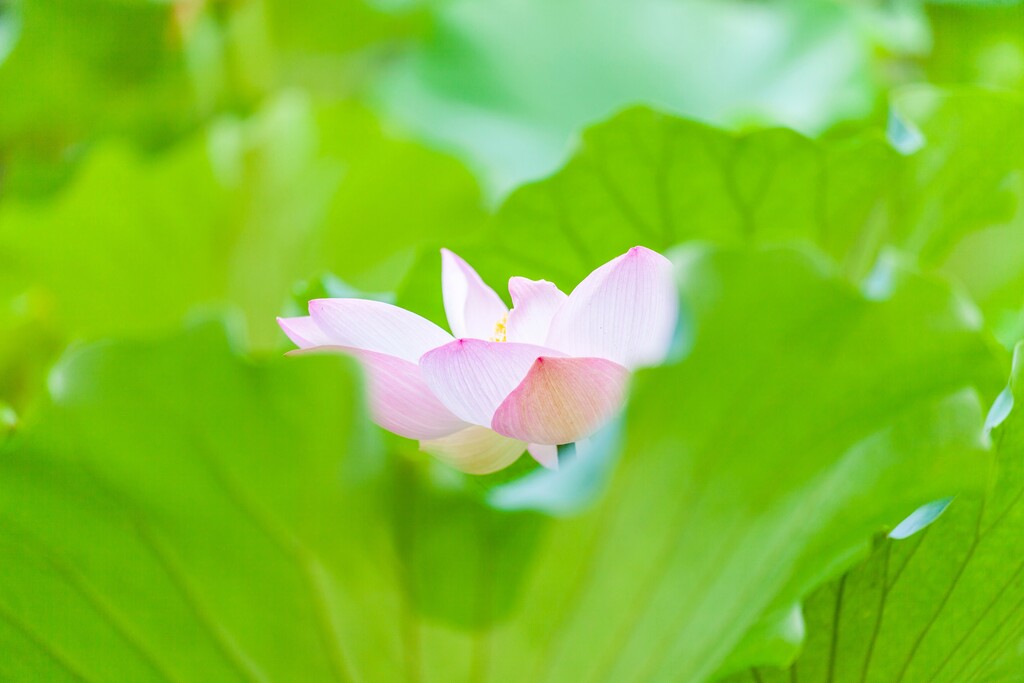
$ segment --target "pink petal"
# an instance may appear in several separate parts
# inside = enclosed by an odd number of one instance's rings
[[[544,467],[548,469],[557,470],[559,465],[557,446],[555,445],[529,444],[528,451],[535,460]]]
[[[573,356],[591,356],[609,359],[630,368],[657,364],[664,360],[671,344],[678,315],[678,295],[671,262],[659,254],[643,247],[634,247],[625,254],[599,267],[577,286],[553,319],[546,344]]]
[[[425,354],[419,361],[426,383],[445,406],[462,419],[477,425],[489,426],[495,410],[508,395],[523,379],[537,358],[547,355],[563,355],[556,351],[533,345],[485,341],[473,339],[459,339]]]
[[[456,337],[468,337],[487,340],[495,336],[496,326],[499,322],[503,323],[508,310],[501,298],[490,287],[486,285],[474,269],[462,259],[447,249],[442,249],[442,290],[444,306],[450,329]]]
[[[309,303],[309,309],[313,320],[334,345],[349,347],[382,353],[401,358],[415,363],[423,353],[451,341],[452,337],[438,326],[422,317],[393,305],[377,301],[339,298],[314,300]]]
[[[404,437],[418,440],[444,437],[469,426],[446,409],[434,395],[424,381],[420,369],[416,364],[387,354],[341,346],[322,346],[297,352],[304,355],[309,353],[338,352],[356,357],[366,373],[371,414],[376,423],[387,430]]]
[[[288,338],[301,349],[332,344],[328,336],[319,328],[310,316],[299,317],[287,318],[278,317],[277,322]]]
[[[495,413],[491,426],[497,433],[536,444],[564,444],[578,441],[592,435],[619,410],[624,400],[626,387],[630,373],[624,366],[602,358],[538,358],[521,384],[504,400]]]
[[[487,428],[478,426],[471,426],[445,437],[421,442],[420,449],[465,472],[473,474],[487,474],[504,468],[516,461],[523,452],[526,445],[522,442],[504,437]]]
[[[507,326],[507,340],[511,342],[519,342],[543,345],[546,341],[551,321],[555,314],[568,297],[552,283],[543,280],[535,281],[520,277],[513,277],[508,284],[513,303],[513,308],[508,317]]]

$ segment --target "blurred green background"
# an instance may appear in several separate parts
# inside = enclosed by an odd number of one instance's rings
[[[663,0],[165,0],[0,0],[0,679],[15,681],[705,681],[732,675],[738,681],[1024,681],[1024,480],[1020,415],[982,425],[989,407],[1013,404],[1012,347],[1024,337],[1024,6],[1018,2]],[[414,446],[373,429],[364,414],[358,370],[341,358],[280,359],[290,346],[273,319],[318,296],[383,296],[441,322],[438,248],[462,253],[500,293],[511,274],[551,279],[567,291],[593,268],[637,243],[668,252],[679,265],[687,357],[639,376],[628,412],[594,459],[549,476],[525,461],[499,476],[468,478],[428,461]],[[962,494],[929,530],[902,542],[884,534],[921,504]]]

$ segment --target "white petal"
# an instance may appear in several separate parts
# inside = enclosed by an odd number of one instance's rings
[[[390,304],[367,299],[316,299],[309,303],[309,309],[313,320],[334,345],[357,348],[398,357],[414,363],[426,352],[451,341],[452,337],[440,327],[416,314]]]
[[[573,291],[553,319],[546,344],[573,356],[589,356],[605,358],[630,368],[657,364],[663,361],[671,345],[678,316],[678,294],[670,260],[644,247],[634,247],[625,254],[596,269]]]
[[[332,344],[331,340],[316,324],[310,316],[286,318],[278,317],[277,321],[282,330],[289,338],[294,343],[301,349]]]
[[[512,277],[509,283],[509,289],[513,302],[513,308],[509,313],[507,325],[507,341],[512,342],[521,342],[541,345],[545,344],[552,319],[563,303],[567,300],[567,296],[552,283],[544,280],[535,281],[520,277]]]
[[[494,336],[496,326],[499,322],[503,322],[508,310],[502,300],[490,287],[486,285],[474,269],[462,259],[447,249],[442,249],[442,290],[444,306],[450,329],[455,336],[462,338],[490,339]]]
[[[532,345],[485,341],[473,339],[459,339],[424,354],[419,363],[428,386],[448,409],[465,421],[490,428],[494,412],[509,393],[519,385],[537,358],[550,355],[561,356],[559,352]]]
[[[526,444],[500,435],[487,428],[478,426],[471,426],[445,437],[421,442],[420,446],[422,450],[463,471],[473,474],[487,474],[504,468],[514,463],[525,450]]]

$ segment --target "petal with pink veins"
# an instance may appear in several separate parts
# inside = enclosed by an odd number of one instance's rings
[[[495,412],[491,427],[500,434],[536,444],[567,444],[589,437],[618,412],[623,403],[630,373],[625,367],[603,358],[561,358],[543,357],[537,359],[520,385],[508,395]]]
[[[333,344],[330,339],[316,324],[310,316],[288,318],[278,317],[277,321],[282,330],[289,338],[294,343],[301,349]]]
[[[575,288],[553,319],[546,344],[572,356],[590,356],[610,359],[631,369],[663,362],[671,345],[678,316],[678,295],[671,262],[663,256],[642,246],[634,248],[596,269]]]
[[[520,277],[512,277],[509,282],[509,289],[513,303],[513,308],[508,315],[507,328],[507,341],[512,342],[521,342],[541,345],[545,344],[552,319],[561,306],[569,298],[552,283],[544,280],[535,281]]]
[[[528,451],[535,460],[545,468],[553,470],[557,470],[559,466],[558,449],[557,445],[537,444],[529,444]]]
[[[562,356],[559,352],[539,346],[504,342],[489,342],[473,339],[459,339],[425,354],[419,361],[426,382],[433,392],[448,409],[465,421],[486,427],[490,426],[494,412],[510,392],[518,386],[537,359],[542,356]]]
[[[518,459],[525,449],[526,443],[502,436],[487,428],[473,425],[442,438],[421,441],[419,448],[442,461],[470,474],[488,474],[502,469],[510,465]]]
[[[310,300],[309,308],[312,319],[329,339],[331,344],[387,354],[415,363],[426,352],[451,341],[452,337],[440,327],[420,316],[391,304],[370,300],[337,298]]]
[[[305,355],[313,353],[335,352],[352,356],[359,361],[367,376],[367,385],[371,414],[377,424],[387,430],[404,437],[419,440],[441,438],[468,427],[467,423],[459,419],[440,403],[423,380],[420,369],[416,364],[387,354],[341,346],[321,346],[304,350],[294,351],[291,355]]]
[[[467,337],[479,339],[490,339],[495,336],[497,323],[503,323],[508,310],[501,298],[486,284],[469,264],[451,251],[442,248],[442,291],[444,307],[451,331],[457,337]]]

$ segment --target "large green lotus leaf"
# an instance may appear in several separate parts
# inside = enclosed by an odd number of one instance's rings
[[[368,111],[346,104],[313,108],[304,100],[285,100],[286,106],[272,110],[250,139],[224,136],[231,158],[241,160],[236,181],[242,197],[230,204],[239,234],[228,257],[232,279],[222,298],[245,312],[255,347],[275,346],[283,338],[273,319],[282,309],[283,294],[295,280],[323,271],[343,274],[346,281],[364,290],[393,291],[401,282],[422,245],[435,245],[441,235],[474,235],[485,221],[479,188],[470,174],[455,160],[414,143],[386,136]]]
[[[305,98],[284,95],[247,121],[222,120],[208,132],[155,157],[144,157],[120,144],[97,145],[68,189],[44,203],[8,197],[0,203],[0,327],[0,398],[22,411],[32,404],[42,384],[42,372],[69,339],[147,335],[174,328],[196,309],[227,306],[241,311],[250,348],[280,348],[286,343],[273,318],[288,309],[293,282],[325,272],[344,273],[349,284],[367,291],[392,291],[402,279],[420,245],[451,229],[468,235],[483,222],[479,188],[462,165],[445,156],[384,135],[366,112],[347,105],[313,108]]]
[[[625,421],[621,458],[587,505],[551,516],[539,499],[500,497],[502,487],[415,459],[385,453],[367,430],[357,384],[345,359],[318,357],[255,363],[232,356],[218,328],[203,327],[163,342],[102,343],[74,353],[51,374],[52,407],[4,444],[0,465],[0,644],[0,677],[16,680],[335,681],[699,681],[708,678],[767,610],[794,601],[847,565],[874,533],[925,502],[980,484],[987,460],[976,387],[988,393],[1005,371],[958,301],[940,286],[908,274],[894,275],[865,296],[831,274],[822,261],[798,251],[692,248],[675,253],[693,337],[686,357],[638,375]],[[578,501],[571,474],[584,460],[548,476],[548,492]]]
[[[682,241],[703,240],[731,246],[756,242],[813,242],[842,262],[849,273],[861,275],[870,268],[887,229],[884,201],[898,168],[898,156],[878,131],[819,143],[788,129],[770,129],[738,134],[643,108],[633,108],[587,131],[569,164],[549,178],[521,187],[504,202],[487,233],[456,247],[500,293],[508,276],[519,275],[554,281],[567,291],[594,267],[639,244],[661,251]],[[416,310],[432,311],[440,276],[439,258],[431,251],[412,272],[398,299]]]
[[[282,340],[274,322],[293,282],[326,269],[344,274],[358,285],[392,289],[405,271],[415,245],[445,230],[468,231],[481,217],[479,192],[470,175],[455,161],[412,144],[387,138],[367,113],[349,106],[316,109],[302,96],[282,96],[248,121],[221,120],[211,131],[153,158],[141,157],[121,145],[97,146],[68,190],[46,204],[9,198],[0,205],[0,292],[9,297],[33,290],[52,298],[55,319],[72,336],[133,335],[173,327],[196,305],[228,303],[243,309],[254,345],[266,348]]]
[[[881,135],[871,133],[819,144],[789,129],[770,129],[738,134],[645,109],[632,109],[588,131],[570,164],[549,179],[527,186],[513,194],[498,214],[495,231],[503,249],[511,251],[515,258],[565,276],[578,276],[589,264],[610,258],[641,242],[659,250],[684,240],[707,240],[725,244],[797,241],[814,242],[840,260],[848,256],[857,262],[850,266],[863,268],[872,246],[862,235],[878,222],[877,205],[891,182],[898,159]],[[545,250],[531,250],[525,235],[536,235]]]
[[[627,106],[644,103],[725,126],[767,121],[818,132],[841,120],[860,118],[871,111],[876,91],[870,71],[872,36],[859,28],[858,10],[838,4],[785,2],[755,5],[742,2],[654,0],[444,0],[431,3],[435,28],[409,57],[398,61],[376,88],[387,113],[438,144],[458,150],[500,196],[525,181],[546,175],[562,164],[577,131]]]
[[[1020,98],[1007,94],[915,88],[901,92],[893,101],[905,127],[893,127],[902,154],[875,130],[832,136],[815,141],[787,129],[769,129],[737,135],[693,121],[642,109],[631,109],[587,131],[570,163],[549,178],[522,187],[510,196],[496,215],[489,239],[466,245],[463,252],[496,287],[512,274],[551,279],[566,288],[585,275],[595,262],[604,262],[638,243],[660,250],[680,241],[707,240],[721,244],[810,242],[830,255],[853,282],[869,273],[882,247],[893,246],[919,260],[926,268],[942,268],[976,295],[994,326],[1010,298],[1019,311],[1020,263],[1024,262],[1024,234],[1015,216],[1024,161],[1024,144],[1015,132],[1024,111]],[[425,309],[438,277],[437,256],[431,253],[404,292],[410,304]]]
[[[1021,646],[1024,641],[1024,583],[1021,579],[1024,545],[1024,415],[1019,406],[1024,390],[1024,349],[1018,347],[1010,387],[993,410],[993,423],[1005,418],[991,433],[997,452],[984,493],[965,494],[954,499],[936,521],[909,538],[878,540],[869,559],[835,583],[822,588],[808,601],[806,614],[808,634],[806,650],[789,671],[758,670],[731,680],[834,682],[847,681],[889,683],[928,681],[959,683],[1019,680],[1024,663]]]
[[[175,151],[156,164],[144,162],[122,146],[99,148],[69,190],[52,203],[23,202],[9,197],[0,207],[0,237],[3,265],[0,282],[6,298],[41,289],[35,298],[54,299],[55,313],[69,329],[86,334],[123,333],[152,327],[156,322],[179,319],[191,300],[207,298],[223,288],[224,270],[214,266],[234,236],[215,227],[227,223],[228,213],[220,200],[222,191],[205,160],[204,148],[195,145]]]
[[[395,568],[382,562],[387,550],[359,540],[378,535],[388,516],[361,503],[374,489],[361,486],[381,463],[359,406],[359,383],[343,358],[255,367],[232,357],[218,328],[207,328],[153,347],[122,344],[92,348],[56,370],[50,381],[58,406],[32,439],[5,454],[3,607],[4,679],[76,680],[331,680],[345,648],[335,629],[353,629],[346,616],[377,611],[397,617],[394,590],[380,591]],[[347,568],[345,584],[334,582],[324,563]],[[377,646],[368,628],[359,640],[366,647]],[[296,400],[296,391],[316,401]]]
[[[916,280],[904,281],[891,301],[870,304],[838,282],[826,280],[788,250],[757,258],[728,253],[681,256],[687,299],[695,320],[697,340],[690,356],[678,365],[640,376],[631,409],[628,447],[617,481],[636,495],[635,509],[624,492],[613,514],[617,522],[595,552],[619,553],[614,538],[632,538],[632,581],[625,587],[611,569],[587,568],[585,585],[571,599],[576,614],[552,633],[549,680],[701,680],[710,675],[758,618],[795,602],[807,589],[866,549],[865,539],[923,478],[947,479],[952,489],[983,478],[986,459],[965,444],[928,447],[924,442],[947,437],[979,419],[975,400],[953,389],[936,359],[947,354],[924,329],[914,332],[902,327],[917,309],[956,316],[954,303],[932,285]],[[983,345],[976,348],[972,372],[991,365]],[[608,619],[601,614],[608,609],[622,609],[626,618]],[[650,500],[660,495],[673,502],[658,510]],[[904,448],[918,454],[898,466]],[[656,531],[652,520],[671,520]],[[783,310],[773,300],[789,301]],[[899,350],[908,341],[915,350]]]

